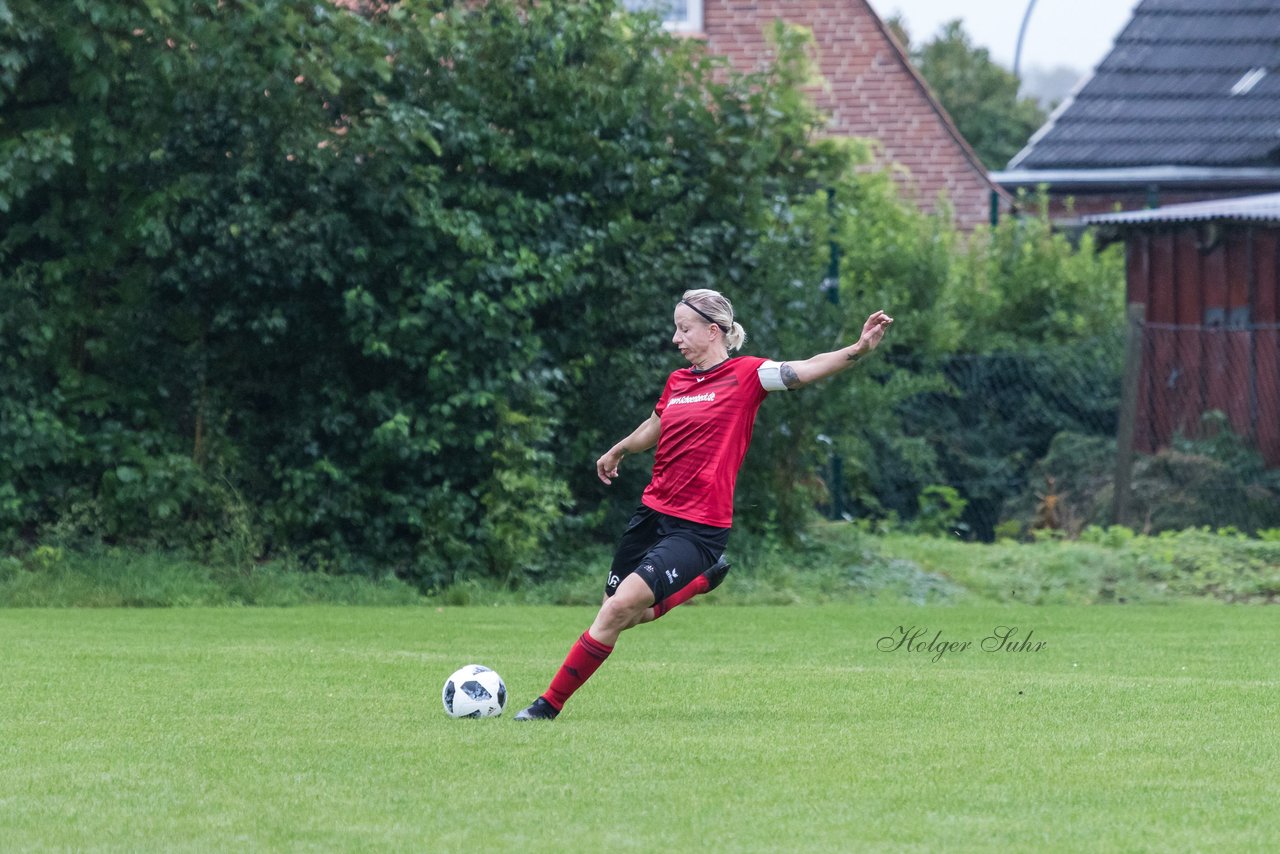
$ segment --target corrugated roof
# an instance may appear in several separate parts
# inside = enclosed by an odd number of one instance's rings
[[[1081,218],[1086,224],[1119,226],[1161,223],[1188,223],[1222,221],[1265,222],[1280,222],[1280,192],[1233,199],[1223,199],[1173,205],[1164,208],[1089,216]]]
[[[1170,166],[1254,167],[1280,165],[1280,0],[1142,0],[1106,58],[1008,166],[1012,170],[1097,169],[1161,165]]]

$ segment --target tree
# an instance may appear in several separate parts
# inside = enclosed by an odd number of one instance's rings
[[[431,587],[473,573],[505,578],[564,559],[546,549],[559,525],[588,526],[611,509],[587,462],[644,414],[672,361],[666,330],[672,296],[700,284],[759,294],[790,287],[796,259],[813,255],[789,227],[793,210],[844,170],[840,152],[809,145],[818,117],[800,93],[796,34],[779,30],[780,66],[752,76],[729,74],[696,43],[671,37],[652,19],[619,15],[614,2],[403,3],[357,15],[307,0],[10,1],[0,11],[0,367],[0,540],[30,541],[57,524],[106,541],[200,547],[250,528],[251,555],[292,551],[328,566],[397,572]]]
[[[334,569],[399,574],[430,588],[475,574],[513,581],[572,561],[564,542],[615,529],[641,489],[646,466],[632,465],[614,490],[601,490],[591,462],[647,414],[667,372],[681,365],[669,346],[670,307],[684,288],[710,286],[729,292],[751,332],[750,352],[793,359],[852,340],[870,309],[888,307],[901,321],[876,358],[821,392],[783,396],[763,409],[738,493],[741,527],[799,532],[823,486],[813,475],[831,448],[844,454],[857,507],[886,513],[916,506],[916,494],[946,476],[928,434],[906,430],[900,404],[938,386],[936,363],[957,344],[1007,333],[1005,302],[1016,308],[1017,325],[1051,337],[1075,328],[1074,292],[1104,281],[1090,269],[1059,277],[1067,247],[996,234],[990,254],[961,265],[950,227],[902,202],[888,174],[853,168],[868,161],[855,143],[819,137],[820,118],[805,96],[804,34],[778,26],[776,66],[739,76],[692,41],[672,37],[652,18],[620,15],[613,0],[376,3],[366,18],[311,0],[55,0],[2,0],[0,25],[0,547],[54,537],[205,550],[230,542],[245,560],[288,552]],[[837,301],[821,289],[835,245],[843,256]]]
[[[961,132],[988,168],[1001,169],[1022,148],[1047,117],[1034,98],[1019,97],[1019,79],[992,60],[987,49],[975,46],[958,19],[947,24],[936,37],[917,48],[910,47],[911,58]],[[900,37],[908,36],[900,21],[892,21],[891,25]]]

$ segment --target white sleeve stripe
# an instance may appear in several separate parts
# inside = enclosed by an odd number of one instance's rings
[[[781,376],[781,363],[776,361],[766,361],[758,367],[757,374],[763,388],[767,391],[784,391],[788,389]]]

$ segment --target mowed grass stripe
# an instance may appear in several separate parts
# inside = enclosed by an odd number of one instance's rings
[[[690,606],[624,635],[614,655],[553,724],[515,724],[509,714],[541,692],[592,608],[332,608],[133,611],[0,611],[0,838],[5,849],[206,850],[213,848],[467,851],[484,846],[548,851],[689,848],[722,851],[974,850],[1189,850],[1216,846],[1262,851],[1280,836],[1276,694],[1280,641],[1270,609],[1187,605],[1151,608],[850,607],[724,608]],[[498,669],[512,694],[508,714],[497,720],[453,721],[440,711],[439,686],[454,668],[475,661]],[[945,653],[876,649],[901,627],[973,646]],[[1044,643],[1038,651],[987,653],[976,647],[1000,625]]]

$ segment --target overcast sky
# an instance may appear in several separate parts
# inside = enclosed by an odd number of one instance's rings
[[[1022,70],[1038,66],[1047,69],[1065,65],[1088,73],[1105,57],[1115,38],[1127,23],[1139,0],[1036,0],[1028,23],[1022,51]],[[868,0],[882,20],[901,12],[913,41],[918,44],[933,37],[944,24],[956,18],[962,19],[966,30],[977,45],[988,49],[995,60],[1008,68],[1012,68],[1020,28],[1030,0]]]

